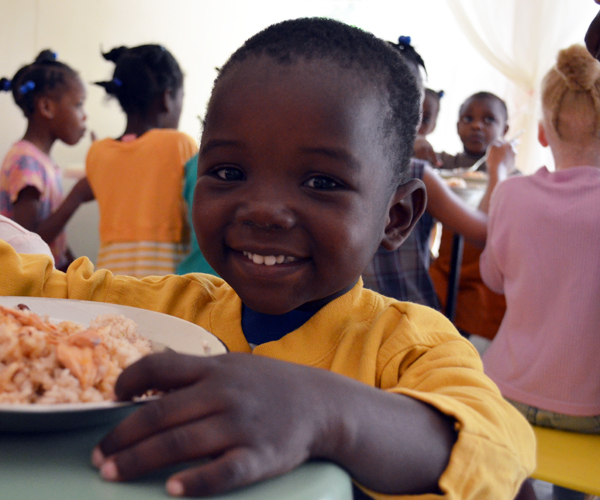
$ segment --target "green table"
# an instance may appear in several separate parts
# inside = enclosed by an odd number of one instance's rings
[[[165,480],[173,470],[165,471],[128,483],[112,483],[101,480],[97,470],[90,465],[90,451],[108,431],[111,425],[64,432],[52,432],[23,434],[11,433],[0,433],[0,497],[8,499],[27,499],[62,500],[75,499],[98,500],[148,500],[169,498],[164,489]],[[215,500],[352,500],[352,486],[348,474],[336,465],[326,462],[309,462],[289,473],[228,494],[210,497]]]

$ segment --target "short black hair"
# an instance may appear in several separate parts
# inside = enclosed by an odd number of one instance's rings
[[[176,59],[164,46],[155,44],[147,44],[130,48],[123,46],[115,48],[108,52],[102,54],[105,59],[115,63],[115,68],[112,80],[94,83],[103,87],[109,95],[115,96],[126,114],[138,114],[145,116],[156,99],[160,97],[165,90],[178,90],[183,84],[183,73]]]
[[[494,94],[490,92],[485,91],[481,91],[472,95],[465,100],[461,105],[459,109],[459,116],[462,115],[464,108],[469,101],[474,100],[496,100],[500,104],[505,122],[508,122],[508,113],[507,106],[504,100]]]
[[[417,82],[410,69],[396,50],[386,42],[365,31],[334,20],[323,18],[301,18],[272,25],[249,39],[233,54],[221,69],[215,81],[215,86],[231,67],[245,60],[250,56],[268,56],[280,65],[290,65],[301,59],[309,60],[325,59],[338,64],[340,68],[359,73],[362,79],[376,87],[387,102],[390,111],[382,117],[383,125],[382,129],[389,146],[394,183],[399,184],[404,181],[412,153],[417,126],[420,118],[421,94]]]
[[[0,88],[11,91],[16,104],[21,108],[27,118],[35,112],[35,101],[37,97],[62,86],[66,88],[69,78],[78,77],[78,73],[66,64],[57,60],[57,54],[49,49],[45,49],[39,53],[33,63],[24,66],[19,69],[10,81],[6,78],[0,79]]]

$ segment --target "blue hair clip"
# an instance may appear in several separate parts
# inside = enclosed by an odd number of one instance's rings
[[[12,83],[11,80],[5,79],[2,82],[2,86],[1,90],[6,92],[10,91],[12,87]]]
[[[120,87],[122,86],[122,82],[121,80],[117,78],[113,78],[112,82],[113,82],[116,87]]]
[[[19,92],[24,95],[25,94],[34,89],[35,89],[35,84],[33,81],[29,80],[24,84],[19,87]]]
[[[437,93],[439,98],[441,99],[445,94],[443,90],[441,90]]]
[[[52,52],[53,59],[56,61],[58,58],[58,53],[56,52]]]
[[[400,45],[406,45],[410,46],[411,44],[411,37],[409,36],[400,36],[398,40]]]

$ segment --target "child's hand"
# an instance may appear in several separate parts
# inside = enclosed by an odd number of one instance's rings
[[[514,147],[514,142],[508,142],[501,140],[495,140],[488,148],[486,161],[488,174],[491,182],[495,182],[503,180],[506,176],[511,174],[515,169],[515,161],[516,153]]]
[[[168,352],[147,356],[124,370],[117,381],[115,391],[119,399],[128,400],[153,388],[166,392],[161,398],[144,405],[108,434],[93,452],[92,459],[104,478],[110,480],[129,480],[170,465],[200,459],[206,460],[174,475],[166,482],[169,494],[192,496],[218,494],[290,471],[310,458],[328,459],[345,468],[359,484],[377,491],[399,494],[436,492],[439,478],[446,467],[455,438],[454,421],[428,405],[403,395],[389,393],[326,370],[293,364],[256,355],[233,353],[211,357],[195,357]]]
[[[421,135],[417,135],[415,142],[414,148],[413,157],[423,160],[428,161],[432,165],[436,167],[441,167],[442,164],[430,143],[427,141],[426,137]]]
[[[276,475],[288,472],[314,455],[316,446],[324,435],[323,396],[319,394],[320,378],[333,376],[329,372],[246,354],[235,353],[205,358],[181,355],[170,352],[148,356],[126,369],[118,379],[115,390],[119,399],[128,400],[153,388],[167,392],[161,399],[146,404],[124,421],[102,441],[93,456],[93,463],[100,468],[105,480],[128,480],[169,465],[190,460],[210,459],[205,463],[176,474],[166,484],[170,494],[201,495],[214,494],[230,490]]]

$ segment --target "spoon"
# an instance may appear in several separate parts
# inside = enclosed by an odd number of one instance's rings
[[[475,171],[476,170],[486,161],[488,156],[487,151],[486,154],[474,163],[471,167],[467,168],[464,172],[466,173]],[[515,134],[508,142],[513,145],[517,139],[524,133],[524,130],[521,130]]]

